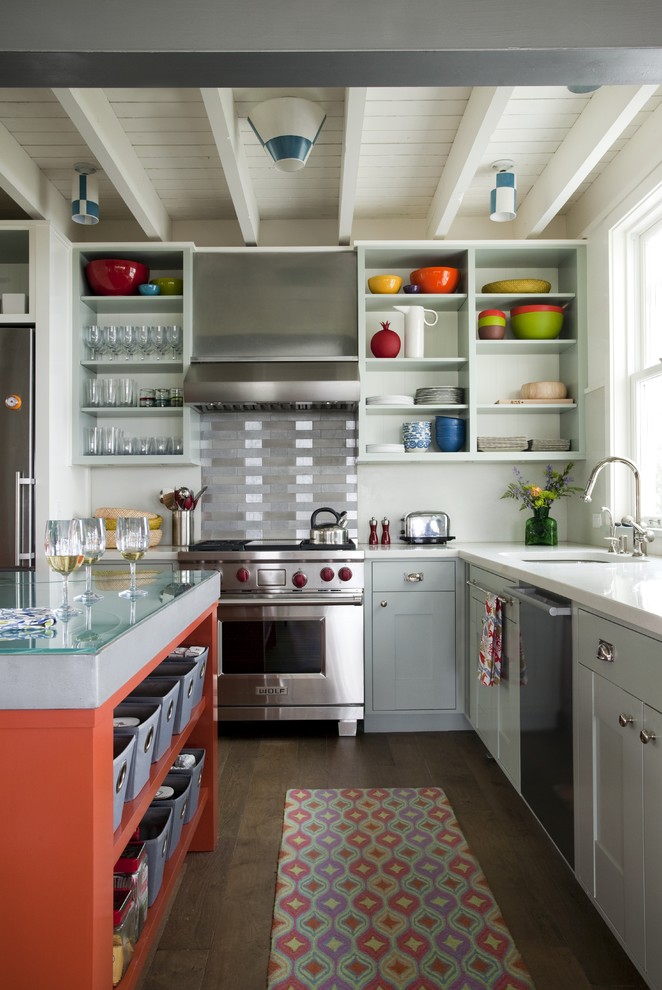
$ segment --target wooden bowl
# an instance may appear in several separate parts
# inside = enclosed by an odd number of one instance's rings
[[[538,381],[524,384],[520,390],[520,397],[523,399],[562,399],[567,397],[567,388],[563,382],[557,381]]]
[[[495,340],[504,339],[506,327],[501,324],[485,324],[478,327],[478,338],[482,340]]]

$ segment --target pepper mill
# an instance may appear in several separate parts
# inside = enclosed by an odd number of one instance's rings
[[[377,520],[373,517],[369,520],[370,532],[368,542],[370,546],[378,545],[379,542],[377,532]]]
[[[390,523],[389,519],[385,517],[382,521],[382,528],[381,545],[390,545],[391,543],[389,528],[390,527]]]

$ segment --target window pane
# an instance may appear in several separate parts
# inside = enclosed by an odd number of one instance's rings
[[[641,471],[641,507],[643,516],[662,517],[662,373],[653,377],[645,378],[636,384],[636,401],[638,432],[638,450],[636,459]]]
[[[662,299],[662,226],[658,225],[641,239],[641,246],[643,258],[642,284],[643,294],[643,315],[642,367],[649,367],[657,363],[662,356],[662,322],[660,318]]]

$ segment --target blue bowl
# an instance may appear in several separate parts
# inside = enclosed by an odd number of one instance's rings
[[[445,452],[456,452],[460,450],[464,447],[465,438],[464,435],[460,435],[453,437],[437,437],[436,441],[440,451]]]
[[[411,284],[407,284],[403,286],[403,292],[409,294],[420,293],[421,290],[419,285]]]
[[[435,416],[435,430],[438,431],[441,429],[466,429],[466,422],[462,417],[440,416]]]
[[[138,290],[139,294],[146,296],[155,296],[160,294],[160,286],[149,283],[145,283],[138,286]]]

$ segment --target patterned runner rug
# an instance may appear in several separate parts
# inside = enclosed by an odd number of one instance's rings
[[[534,986],[475,857],[471,853],[442,789],[428,788],[321,789],[287,791],[274,909],[268,990],[530,990]]]

